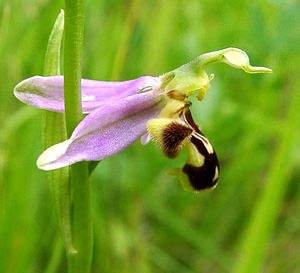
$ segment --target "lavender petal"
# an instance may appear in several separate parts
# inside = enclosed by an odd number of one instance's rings
[[[139,93],[142,88],[159,86],[160,82],[159,77],[143,76],[136,79],[119,82],[110,82],[82,79],[81,81],[82,103],[83,113],[89,113],[108,102],[120,99]],[[64,112],[63,76],[49,76],[51,77],[34,76],[21,82],[15,87],[14,92],[15,96],[21,101],[32,106],[53,111],[60,112]]]
[[[152,92],[147,92],[131,96],[118,101],[113,101],[97,109],[87,116],[83,120],[74,131],[70,139],[49,148],[39,157],[37,164],[40,169],[49,170],[60,168],[80,161],[101,160],[119,152],[132,143],[139,137],[145,133],[147,121],[155,117],[159,112],[162,106],[157,97],[154,96]]]

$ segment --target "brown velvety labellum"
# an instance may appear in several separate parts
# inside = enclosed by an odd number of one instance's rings
[[[176,122],[172,122],[163,130],[162,134],[163,152],[170,158],[175,158],[178,153],[181,149],[183,142],[188,138],[189,138],[193,131],[192,129],[188,127]]]

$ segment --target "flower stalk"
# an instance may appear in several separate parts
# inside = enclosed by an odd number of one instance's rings
[[[64,43],[65,41],[64,50],[65,48],[64,57],[64,91],[65,115],[67,131],[69,137],[74,129],[81,120],[83,118],[81,102],[81,92],[80,87],[82,55],[84,25],[84,18],[85,8],[83,0],[65,0],[65,36]]]
[[[64,57],[64,96],[65,118],[68,137],[83,117],[81,102],[81,92],[80,88],[83,39],[85,10],[85,0],[65,0],[65,34]],[[90,272],[92,258],[93,236],[90,197],[90,187],[88,177],[88,166],[87,162],[81,162],[71,166],[71,181],[70,185],[72,197],[72,236],[74,246],[77,252],[75,253],[68,253],[68,265],[70,273],[86,273]]]

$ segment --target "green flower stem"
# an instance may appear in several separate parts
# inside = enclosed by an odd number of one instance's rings
[[[91,265],[93,252],[93,234],[92,221],[90,199],[90,187],[88,179],[88,166],[86,162],[74,164],[71,168],[71,181],[73,202],[72,205],[73,210],[72,219],[72,228],[73,242],[77,253],[69,253],[68,259],[69,269],[69,273],[86,273],[90,272]],[[86,178],[85,180],[82,178]]]
[[[285,125],[286,125],[281,131],[281,135],[276,137],[281,141],[279,141],[277,150],[271,163],[271,168],[267,178],[265,188],[253,212],[248,228],[245,233],[238,251],[239,257],[232,272],[237,273],[250,273],[263,272],[261,269],[267,248],[268,242],[270,239],[285,193],[289,183],[289,177],[294,167],[293,162],[293,152],[297,138],[300,116],[299,110],[300,106],[300,97],[296,87],[290,103]]]
[[[69,168],[67,167],[57,170],[48,172],[47,175],[49,188],[53,201],[59,229],[67,252],[75,252],[74,248],[72,244],[72,237],[70,217],[70,210],[69,175]],[[60,74],[60,52],[64,26],[64,12],[61,11],[56,20],[49,38],[45,57],[44,70],[44,75],[47,76]],[[53,145],[66,139],[67,138],[64,119],[64,114],[46,111],[44,115],[43,130],[43,145],[45,149]]]
[[[67,133],[69,137],[74,129],[83,117],[81,103],[80,83],[81,75],[81,58],[83,42],[85,4],[83,0],[65,0],[65,36],[64,59],[64,87],[65,109],[65,114]],[[90,197],[90,190],[88,178],[88,164],[85,162],[74,164],[71,168],[71,182],[72,206],[72,233],[73,243],[77,253],[69,253],[68,258],[69,273],[86,273],[90,272],[92,258],[93,236]]]
[[[80,88],[81,72],[81,64],[83,40],[84,22],[84,0],[65,0],[65,43],[64,50],[65,48],[64,57],[64,85],[65,107],[65,113],[66,125],[68,137],[70,137],[74,129],[83,118],[81,102],[81,92]]]

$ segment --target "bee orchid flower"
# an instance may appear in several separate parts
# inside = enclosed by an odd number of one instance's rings
[[[206,73],[204,69],[206,65],[218,62],[223,62],[249,73],[267,73],[272,71],[268,68],[250,66],[247,54],[241,50],[233,47],[201,55],[190,62],[162,75],[157,77],[145,76],[132,80],[120,82],[107,82],[81,79],[82,109],[87,115],[78,125],[70,138],[49,148],[41,154],[37,161],[37,166],[44,170],[53,170],[73,164],[80,161],[98,161],[118,153],[146,133],[149,137],[142,137],[143,141],[153,140],[167,157],[174,158],[183,149],[188,149],[188,159],[184,167],[175,171],[179,176],[183,185],[186,190],[198,191],[215,187],[218,180],[220,171],[219,164],[214,148],[195,123],[191,115],[189,97],[197,91],[197,99],[202,100],[205,96],[213,76]],[[19,83],[14,90],[14,94],[20,101],[38,108],[59,112],[64,112],[63,76],[57,76],[45,77],[35,76]]]

